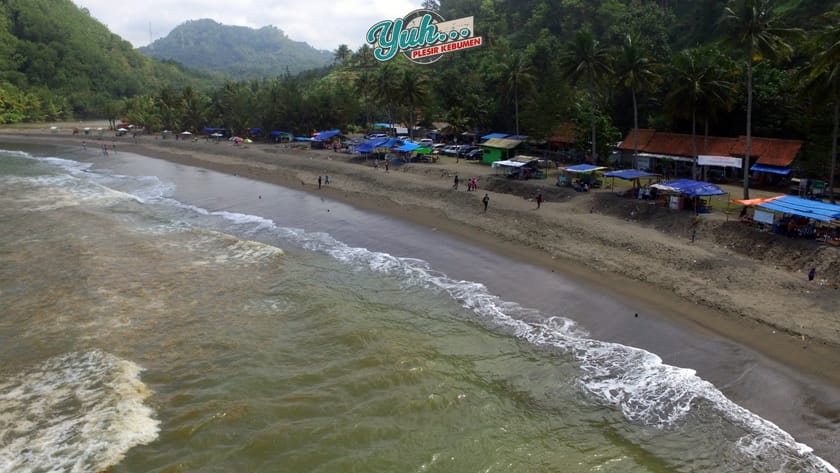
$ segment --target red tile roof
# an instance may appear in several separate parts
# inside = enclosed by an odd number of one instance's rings
[[[574,124],[568,122],[560,124],[548,141],[553,144],[574,144],[576,140],[575,128]]]
[[[687,157],[692,157],[691,135],[658,131],[650,129],[639,129],[639,151],[646,153]],[[793,162],[803,143],[802,141],[755,137],[751,137],[751,156],[758,158],[756,163],[784,167],[788,166]],[[732,138],[709,136],[705,147],[703,135],[696,135],[696,147],[698,155],[733,156],[743,156],[745,149],[745,137]],[[627,135],[619,147],[620,150],[634,151],[634,135],[632,129]]]

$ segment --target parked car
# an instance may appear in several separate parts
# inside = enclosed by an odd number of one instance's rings
[[[441,150],[441,153],[450,156],[456,156],[459,149],[460,149],[461,145],[446,145],[448,146],[444,146]]]
[[[465,158],[467,153],[479,148],[469,145],[462,145],[459,149],[457,153],[458,157],[461,158]]]
[[[427,147],[431,148],[433,146],[434,142],[432,139],[428,138],[424,138],[424,139],[419,140],[418,144],[419,144],[423,147]]]
[[[467,153],[464,157],[465,159],[470,160],[481,160],[483,156],[483,149],[481,148],[475,148]]]

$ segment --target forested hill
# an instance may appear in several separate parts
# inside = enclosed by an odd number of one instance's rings
[[[329,65],[334,57],[331,52],[318,50],[303,42],[292,41],[283,31],[271,26],[255,29],[239,26],[224,25],[209,19],[187,21],[174,29],[166,36],[138,50],[152,58],[173,60],[188,67],[222,72],[234,78],[252,78],[278,76],[288,72],[292,74]]]
[[[105,117],[119,99],[154,91],[168,84],[191,85],[207,88],[211,86],[210,75],[202,73],[202,78],[178,65],[161,63],[148,58],[135,50],[130,43],[109,31],[107,27],[92,17],[86,9],[78,7],[69,0],[0,0],[0,124],[25,121],[55,120],[93,116]]]

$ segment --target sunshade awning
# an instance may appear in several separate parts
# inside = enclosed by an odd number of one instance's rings
[[[787,167],[782,167],[760,164],[755,164],[750,167],[750,171],[755,171],[782,175],[786,175],[791,172],[791,168]]]
[[[565,168],[565,171],[576,173],[582,173],[595,172],[601,170],[608,169],[602,166],[597,166],[589,164],[579,164],[571,166]]]
[[[681,193],[688,197],[694,197],[720,195],[727,194],[727,193],[714,184],[702,181],[697,181],[686,179],[678,179],[651,185],[651,187],[666,191]]]
[[[408,152],[413,151],[421,147],[419,145],[415,143],[406,143],[401,146],[394,148],[394,150],[399,151]]]
[[[509,136],[508,134],[502,133],[491,133],[481,137],[482,140],[487,140],[501,138],[505,138]]]
[[[500,167],[511,167],[518,168],[526,165],[526,162],[507,160],[499,160],[501,161],[496,161],[491,164],[491,167],[495,168]]]
[[[624,169],[622,170],[610,171],[605,173],[603,177],[615,177],[620,179],[629,180],[633,180],[641,178],[650,177],[654,177],[657,175],[643,171],[634,169]]]
[[[323,131],[317,133],[313,136],[313,140],[318,141],[322,141],[327,140],[336,136],[340,134],[340,130],[336,129],[334,130]]]
[[[840,206],[813,200],[805,199],[798,197],[785,195],[777,199],[759,204],[756,207],[776,212],[795,215],[815,220],[826,222],[840,221]]]

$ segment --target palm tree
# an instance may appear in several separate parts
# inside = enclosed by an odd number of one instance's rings
[[[633,168],[637,168],[638,142],[638,117],[637,92],[653,89],[660,82],[660,76],[657,71],[658,67],[641,46],[637,35],[627,34],[617,57],[616,70],[617,78],[620,84],[631,91],[633,107],[634,141]]]
[[[704,138],[703,152],[707,152],[709,125],[710,121],[715,120],[719,110],[731,111],[736,93],[735,78],[737,74],[737,68],[731,60],[715,48],[701,50],[702,61],[704,71],[698,105],[698,110],[704,121]]]
[[[752,99],[753,92],[752,79],[753,63],[765,57],[784,59],[789,59],[794,49],[782,37],[795,30],[776,28],[774,21],[771,0],[731,0],[726,8],[722,20],[728,32],[728,42],[736,46],[744,47],[745,59],[747,74],[747,97],[745,154],[743,160],[743,193],[744,199],[749,199],[749,164],[751,145]]]
[[[593,163],[598,161],[596,136],[595,103],[596,89],[600,83],[613,74],[613,70],[610,63],[610,54],[588,30],[580,30],[568,44],[566,50],[561,53],[560,60],[560,65],[566,76],[576,83],[582,80],[586,82],[590,107],[590,117]]]
[[[370,71],[366,70],[362,70],[356,77],[355,88],[356,93],[360,95],[363,102],[365,114],[365,126],[367,127],[371,122],[370,116],[368,95],[374,83],[374,77]]]
[[[701,99],[704,79],[704,69],[701,64],[696,50],[684,50],[677,54],[671,67],[671,73],[674,80],[665,100],[665,106],[672,115],[690,118],[692,125],[692,175],[696,176],[697,149],[696,142],[696,124],[698,105]]]
[[[398,90],[395,78],[398,73],[396,66],[389,62],[383,65],[377,69],[374,79],[375,86],[380,95],[380,99],[382,103],[386,108],[388,112],[388,120],[390,125],[393,126]]]
[[[533,67],[523,54],[518,53],[509,57],[508,61],[502,64],[501,69],[502,74],[503,86],[508,93],[512,93],[514,100],[515,134],[520,135],[519,120],[519,99],[520,93],[532,87],[535,79],[533,73]]]
[[[409,138],[413,140],[414,134],[416,107],[428,99],[430,92],[428,82],[425,76],[414,68],[409,69],[407,68],[402,71],[402,76],[399,85],[400,94],[405,101],[408,108],[409,116]]]
[[[829,99],[833,105],[833,115],[829,185],[829,197],[832,204],[836,203],[836,198],[834,192],[835,175],[837,160],[837,146],[840,123],[840,25],[840,3],[823,16],[829,20],[829,25],[818,37],[818,41],[823,49],[815,55],[808,79],[808,86],[822,96]]]

